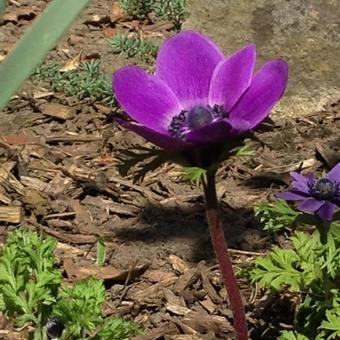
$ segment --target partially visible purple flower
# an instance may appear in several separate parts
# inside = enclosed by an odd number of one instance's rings
[[[116,119],[119,123],[162,148],[173,150],[184,150],[203,145],[222,144],[251,130],[264,120],[284,92],[287,84],[288,68],[286,61],[277,59],[266,62],[254,75],[256,56],[255,45],[248,45],[226,58],[216,45],[200,33],[189,31],[178,34],[165,41],[161,47],[157,57],[155,75],[149,75],[141,68],[134,66],[126,66],[116,72],[113,77],[113,88],[118,102],[134,122],[128,122]]]
[[[340,163],[338,163],[326,176],[317,180],[315,179],[315,175],[312,173],[307,176],[306,177],[296,172],[291,172],[290,174],[293,179],[291,191],[277,194],[277,197],[290,201],[302,201],[298,207],[299,211],[310,213],[316,213],[323,221],[329,221],[333,218],[336,208],[340,206]]]

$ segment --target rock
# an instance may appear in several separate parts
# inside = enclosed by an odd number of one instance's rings
[[[273,111],[274,115],[289,116],[307,115],[320,110],[327,104],[337,101],[340,97],[340,20],[340,9],[338,1],[334,0],[317,1],[261,0],[252,1],[246,0],[188,0],[189,19],[183,24],[183,29],[191,29],[200,31],[215,40],[227,55],[246,44],[253,43],[257,44],[258,62],[257,67],[266,60],[279,57],[288,61],[290,68],[289,84],[285,95]]]

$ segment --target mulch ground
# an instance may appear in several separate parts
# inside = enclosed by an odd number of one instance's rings
[[[146,176],[142,183],[133,183],[133,174],[123,178],[117,170],[120,160],[119,149],[127,149],[137,145],[150,146],[141,138],[120,128],[111,121],[113,110],[102,103],[76,100],[29,81],[0,116],[0,242],[4,243],[7,233],[20,225],[55,237],[59,242],[57,253],[59,264],[66,281],[72,282],[91,275],[103,278],[108,292],[103,314],[118,316],[133,320],[145,328],[145,336],[137,338],[146,340],[161,339],[193,340],[204,339],[233,339],[231,313],[210,241],[204,213],[204,202],[201,188],[184,181],[180,167],[168,163]],[[289,171],[327,169],[340,160],[340,100],[308,116],[288,120],[276,119],[266,122],[256,134],[257,140],[250,143],[256,154],[248,159],[231,159],[222,164],[218,173],[218,191],[225,228],[235,269],[247,268],[256,256],[261,256],[274,244],[286,245],[287,234],[271,235],[263,231],[253,212],[254,205],[269,198],[279,188],[289,183]],[[111,1],[94,1],[47,59],[67,64],[81,52],[84,57],[96,55],[110,74],[125,63],[142,62],[114,55],[110,52],[106,39],[118,32],[136,32],[163,39],[172,34],[169,30],[170,24],[165,22],[146,23],[115,17]],[[246,306],[252,339],[276,339],[280,330],[292,328],[294,298],[288,295],[278,296],[252,286],[244,279],[240,278],[239,283]],[[4,58],[22,33],[49,1],[22,0],[10,2],[1,30],[0,60]],[[107,260],[103,268],[95,267],[95,244],[99,238],[105,238],[107,249]],[[0,337],[11,339],[21,335],[11,329],[10,323],[0,332]]]

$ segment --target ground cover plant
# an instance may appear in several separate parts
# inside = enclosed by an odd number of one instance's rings
[[[186,0],[148,0],[144,1],[128,0],[120,0],[119,2],[121,6],[129,15],[144,19],[148,18],[150,14],[154,13],[157,17],[162,19],[171,21],[174,25],[174,29],[179,30],[181,29],[182,22],[184,21],[186,14],[185,5],[186,7]]]
[[[268,15],[280,13],[277,1],[263,11],[254,11],[254,27],[243,37],[242,28],[250,8],[244,4],[244,15],[234,17],[236,3],[231,2],[226,12],[218,10],[226,7],[223,2],[209,2],[209,6],[203,1],[91,1],[68,32],[0,114],[0,249],[2,254],[11,253],[10,260],[1,259],[12,274],[19,267],[18,279],[1,285],[0,339],[55,338],[63,331],[61,338],[117,339],[132,338],[133,340],[190,340],[235,339],[234,320],[246,319],[250,340],[338,338],[338,213],[334,208],[334,188],[327,175],[339,163],[339,100],[326,96],[313,112],[300,116],[300,105],[291,117],[285,103],[307,94],[294,84],[300,76],[296,62],[299,53],[293,55],[289,43],[284,51],[270,37],[271,27],[263,27]],[[112,74],[129,64],[150,80],[163,77],[156,54],[161,54],[166,45],[189,32],[218,52],[212,41],[218,41],[227,56],[245,57],[242,63],[237,57],[233,67],[224,66],[225,75],[234,70],[243,77],[217,77],[206,103],[202,93],[190,104],[179,90],[189,88],[188,95],[194,95],[203,84],[189,77],[170,88],[183,107],[180,112],[158,117],[169,118],[156,142],[170,141],[164,149],[156,146],[124,126],[145,132],[146,123],[141,124],[112,94]],[[270,119],[261,117],[258,127],[253,120],[264,98],[275,92],[281,82],[275,84],[243,106],[254,109],[236,111],[246,97],[230,92],[230,107],[219,101],[216,82],[234,89],[250,70],[251,60],[255,61],[253,41],[257,44],[257,70],[266,69],[266,60],[280,56],[290,61],[289,87]],[[14,44],[51,1],[48,0],[9,1],[0,24],[0,62],[3,65]],[[228,244],[228,252],[222,251],[222,261],[228,253],[237,281],[227,278],[227,285],[238,288],[244,306],[238,310],[238,317],[233,317],[225,282],[209,234],[204,196],[204,188],[209,201],[214,202],[209,214],[216,217],[216,199],[211,183],[215,180],[220,225]],[[317,226],[321,217],[332,215],[326,245],[322,245]],[[290,198],[302,198],[295,203],[275,195],[292,182],[289,173],[294,171]],[[187,142],[207,123],[210,132],[204,142]],[[209,145],[219,134],[219,124],[228,129],[220,147]],[[147,91],[148,85],[139,93],[139,105],[144,105],[150,94],[157,96],[159,91]],[[298,28],[310,30],[304,22],[309,14],[297,8]],[[302,176],[309,176],[310,187],[301,187]],[[316,67],[310,76],[322,69],[318,83],[328,69]],[[284,42],[287,27],[296,24],[293,17],[280,38]],[[197,58],[207,53],[205,47],[194,53]],[[280,20],[271,21],[276,35]],[[194,78],[207,73],[192,71]],[[172,61],[179,69],[181,64],[175,57]],[[213,29],[207,24],[207,18],[215,23]],[[177,77],[169,62],[166,68]],[[198,40],[193,39],[192,53]],[[200,62],[187,63],[193,68]],[[160,108],[155,104],[149,112]],[[126,87],[135,87],[127,80]],[[237,60],[244,66],[236,68]],[[252,130],[247,120],[255,124]],[[303,190],[296,194],[296,186]],[[179,143],[186,149],[177,149]]]
[[[110,81],[108,77],[104,73],[101,68],[100,60],[93,60],[91,61],[81,63],[77,69],[66,72],[62,71],[62,65],[55,63],[49,63],[41,65],[35,72],[33,75],[37,82],[41,80],[48,81],[52,90],[63,92],[67,95],[76,97],[80,99],[85,99],[95,101],[101,101],[113,107],[114,102],[114,98],[112,97]]]
[[[271,221],[267,228],[275,233],[284,227],[295,225],[296,229],[304,225],[310,225],[315,228],[306,232],[296,230],[291,237],[291,248],[284,248],[275,246],[269,254],[256,260],[254,268],[249,271],[250,280],[257,282],[263,287],[278,291],[286,289],[297,294],[299,298],[295,308],[294,331],[284,331],[279,339],[337,339],[340,334],[340,315],[339,311],[340,293],[338,282],[340,275],[340,254],[339,250],[340,240],[340,217],[339,213],[340,199],[340,162],[327,174],[316,180],[314,172],[305,177],[296,172],[290,173],[293,179],[292,190],[276,195],[280,198],[290,201],[301,201],[296,210],[287,206],[282,210],[282,202],[274,203],[266,209],[264,204],[258,211],[265,222],[271,215]],[[278,207],[274,215],[272,214],[274,205]]]
[[[132,335],[138,334],[141,330],[137,325],[121,319],[107,318],[102,317],[102,307],[105,297],[105,288],[101,280],[90,278],[77,282],[71,286],[62,286],[62,276],[57,267],[54,253],[57,243],[51,237],[44,239],[36,233],[22,229],[18,229],[8,235],[6,245],[0,255],[0,309],[6,316],[14,319],[15,326],[23,330],[31,328],[27,333],[28,339],[40,340],[49,338],[72,339],[88,338],[95,339],[127,339]]]
[[[158,50],[158,46],[154,43],[149,41],[143,40],[138,37],[131,37],[120,35],[115,35],[109,42],[111,46],[114,53],[124,53],[129,57],[140,56],[147,61],[153,61],[156,55]]]

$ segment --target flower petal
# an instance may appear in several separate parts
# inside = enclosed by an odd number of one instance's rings
[[[288,76],[288,67],[286,62],[282,60],[272,60],[263,65],[261,69],[255,75],[248,89],[241,98],[232,110],[229,117],[237,117],[242,118],[250,122],[252,129],[265,119],[275,104],[283,94],[287,84]]]
[[[187,110],[198,104],[204,105],[208,103],[209,86],[213,72],[216,66],[224,57],[222,53],[215,44],[206,37],[196,32],[187,31],[178,34],[167,40],[161,47],[158,54],[156,64],[156,75],[164,81],[171,88],[182,104]]]
[[[313,213],[319,209],[325,202],[324,200],[317,200],[313,198],[308,198],[298,206],[298,209],[304,212]]]
[[[307,200],[305,199],[309,197],[303,193],[291,191],[288,191],[286,192],[277,193],[275,196],[278,198],[289,201],[303,200]]]
[[[170,124],[172,116],[179,113],[182,109],[181,105],[169,87],[162,81],[156,77],[148,74],[141,68],[134,66],[127,66],[117,71],[113,76],[113,87],[117,100],[130,117],[140,123],[150,128],[159,132],[165,132]]]
[[[338,164],[331,169],[328,173],[326,177],[336,182],[336,183],[340,183],[340,161]]]
[[[219,121],[210,124],[198,129],[190,131],[186,136],[186,141],[197,144],[212,144],[219,143],[223,142],[235,134],[231,125],[225,121]]]
[[[226,59],[220,62],[215,69],[211,81],[209,93],[209,103],[212,107],[214,104],[223,105],[225,111],[230,112],[230,111],[241,96],[249,86],[252,79],[256,58],[256,46],[253,44],[245,47]]]
[[[136,133],[152,143],[160,147],[168,150],[177,151],[184,150],[188,149],[194,145],[189,143],[172,137],[166,134],[163,134],[157,131],[151,129],[147,127],[136,124],[132,122],[128,122],[118,118],[114,118],[115,121],[124,127]]]
[[[238,119],[235,118],[231,119],[226,119],[227,122],[231,125],[233,129],[234,135],[238,135],[243,134],[247,132],[251,129],[250,124],[249,122],[243,119]]]
[[[315,173],[311,172],[307,175],[308,182],[308,186],[311,187],[314,185],[315,181]]]
[[[327,221],[332,220],[333,216],[335,211],[336,205],[328,201],[326,201],[317,212],[317,213],[319,216],[323,221]]]
[[[309,194],[310,189],[309,184],[310,186],[310,178],[308,177],[306,177],[297,172],[290,172],[290,176],[293,178],[292,187],[297,190],[307,194],[308,192]]]

